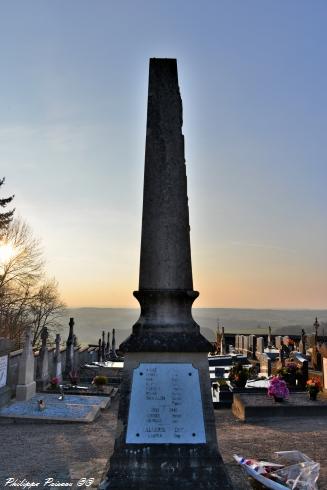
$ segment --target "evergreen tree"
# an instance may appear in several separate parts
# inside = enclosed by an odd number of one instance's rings
[[[13,219],[13,215],[15,210],[13,208],[13,210],[6,212],[0,213],[0,232],[7,227],[12,220]],[[0,208],[4,208],[13,200],[14,196],[11,196],[7,198],[0,198]],[[0,180],[0,187],[1,187],[5,180],[5,178],[1,179]]]

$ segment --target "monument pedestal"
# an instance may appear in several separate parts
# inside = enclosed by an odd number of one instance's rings
[[[116,441],[107,478],[101,488],[108,490],[204,490],[233,489],[218,450],[210,384],[207,354],[213,346],[201,335],[199,325],[193,320],[191,312],[192,304],[198,295],[193,289],[187,183],[184,148],[182,103],[178,83],[176,59],[150,59],[144,182],[141,249],[140,260],[139,290],[133,293],[141,305],[140,317],[133,327],[132,335],[119,346],[125,356]]]
[[[32,382],[27,384],[19,385],[16,386],[16,400],[18,401],[22,401],[29,400],[36,392],[36,382],[34,381]]]
[[[176,353],[138,352],[126,354],[123,377],[114,454],[111,459],[107,480],[102,484],[101,489],[119,490],[126,489],[163,490],[181,488],[191,490],[232,489],[217,446],[215,423],[208,371],[207,353]],[[191,443],[192,439],[196,439],[196,443]]]

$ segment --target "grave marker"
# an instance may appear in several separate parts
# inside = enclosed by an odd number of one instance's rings
[[[21,355],[19,364],[18,383],[16,387],[16,397],[17,401],[24,401],[28,400],[35,394],[36,390],[36,383],[34,379],[34,366],[35,360],[32,345],[32,328],[31,326],[26,329],[25,344]]]

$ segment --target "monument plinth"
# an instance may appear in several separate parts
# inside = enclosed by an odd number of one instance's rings
[[[199,293],[193,290],[187,184],[182,127],[182,105],[178,83],[176,59],[155,59],[150,60],[142,226],[139,290],[133,293],[141,305],[141,312],[130,336],[119,346],[125,357],[115,447],[106,481],[101,485],[103,489],[117,490],[127,489],[161,490],[185,488],[189,490],[232,489],[218,450],[210,385],[207,353],[212,349],[211,344],[201,335],[199,327],[193,319],[191,311],[192,304]]]

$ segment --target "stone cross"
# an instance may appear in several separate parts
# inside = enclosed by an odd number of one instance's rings
[[[109,356],[110,352],[110,333],[108,330],[107,335],[106,351]]]
[[[62,368],[61,355],[60,346],[61,338],[60,334],[56,334],[55,343],[56,347],[55,348],[54,360],[55,362],[55,377],[59,378],[57,379],[60,384],[62,381]]]
[[[220,353],[222,354],[226,354],[226,348],[225,335],[224,326],[222,326],[221,340],[220,347]]]
[[[42,344],[37,361],[37,388],[42,390],[46,388],[49,382],[49,363],[48,354],[47,341],[49,334],[46,326],[42,328],[41,335]]]
[[[301,342],[300,344],[301,348],[301,352],[305,357],[306,353],[306,336],[305,331],[306,330],[302,329],[301,334]]]
[[[77,337],[74,333],[73,337],[73,341],[74,357],[73,362],[74,370],[77,371],[79,370],[79,358],[78,341]]]
[[[34,356],[32,345],[32,326],[29,326],[26,330],[24,347],[20,359],[19,366],[18,379],[18,383],[16,387],[16,399],[19,401],[24,401],[28,400],[35,394],[36,390],[36,383],[34,379],[34,365],[35,361]]]
[[[105,353],[106,349],[105,336],[105,331],[102,331],[102,335],[101,352],[101,356],[103,361],[105,361]]]
[[[272,347],[272,342],[271,335],[272,329],[271,331],[271,327],[269,324],[268,331],[268,346],[269,348]]]
[[[66,376],[69,376],[70,372],[74,369],[74,330],[73,332],[74,324],[74,318],[70,318],[69,325],[69,334],[66,343],[66,357],[65,372]]]
[[[98,356],[97,356],[98,358],[98,362],[101,362],[103,360],[102,357],[101,339],[102,338],[99,338],[98,345]]]

